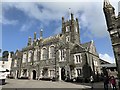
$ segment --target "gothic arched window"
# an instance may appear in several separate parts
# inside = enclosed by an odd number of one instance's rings
[[[55,55],[54,56],[55,52],[55,47],[54,46],[50,46],[49,51],[49,58],[53,58]]]
[[[66,38],[66,42],[69,42],[70,41],[70,37],[68,35]]]
[[[66,49],[63,49],[59,51],[60,55],[59,58],[60,56],[60,61],[65,61],[66,55]]]
[[[30,62],[32,57],[32,51],[29,51],[28,56],[28,62]]]
[[[23,63],[25,63],[27,58],[27,53],[23,53]]]
[[[14,63],[14,67],[17,67],[17,60],[15,58]]]
[[[45,48],[43,48],[41,54],[41,59],[43,60],[47,59],[47,49]]]
[[[66,32],[69,32],[70,31],[70,27],[68,26],[66,26]]]
[[[37,48],[34,52],[34,61],[37,61]]]

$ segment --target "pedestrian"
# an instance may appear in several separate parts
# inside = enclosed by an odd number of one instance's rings
[[[91,89],[93,89],[93,87],[94,79],[92,75],[90,78],[91,85]]]
[[[109,86],[112,88],[113,87],[111,83],[111,76],[109,76]]]
[[[108,76],[104,76],[104,90],[108,90],[109,79]]]
[[[113,90],[117,90],[116,85],[116,80],[114,76],[111,76],[110,82],[112,86],[112,88]]]

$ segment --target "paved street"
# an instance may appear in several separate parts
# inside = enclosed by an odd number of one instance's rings
[[[29,80],[15,79],[8,79],[7,78],[6,83],[7,84],[3,85],[3,88],[89,88],[91,87],[87,85],[75,84],[62,81],[52,82],[53,81],[48,81],[34,80]]]
[[[46,81],[36,80],[30,80],[16,79],[7,79],[6,82],[5,86],[4,84],[2,88],[9,88],[6,90],[10,90],[8,89],[13,90],[20,90],[18,89],[22,90],[19,88],[27,88],[25,90],[28,88],[33,88],[31,90],[34,88],[45,88],[43,89],[48,88],[69,88],[67,89],[72,88],[74,90],[74,89],[78,90],[82,90],[80,89],[84,90],[89,88],[90,90],[91,86],[91,83],[73,83],[61,81],[54,82],[50,81]],[[103,82],[97,82],[99,83],[94,83],[93,88],[94,86],[94,90],[101,88],[100,90],[103,90]],[[15,89],[10,89],[10,88],[14,88]]]

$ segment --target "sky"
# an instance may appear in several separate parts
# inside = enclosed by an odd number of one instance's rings
[[[71,0],[67,1],[59,0],[50,0],[46,0],[46,2],[42,0],[29,0],[29,2],[25,0],[16,0],[18,1],[12,0],[4,0],[0,6],[3,8],[0,8],[0,12],[3,12],[0,16],[0,26],[1,30],[0,35],[0,48],[2,48],[2,51],[6,50],[15,52],[18,48],[20,51],[23,47],[27,46],[28,38],[30,35],[33,39],[34,32],[38,33],[37,34],[38,39],[41,27],[43,30],[43,38],[47,37],[52,36],[61,32],[61,22],[62,16],[66,19],[64,20],[69,20],[69,12],[71,12],[74,14],[74,18],[78,18],[80,27],[80,35],[81,43],[90,42],[88,41],[94,40],[95,45],[100,57],[101,58],[112,63],[114,62],[114,56],[109,35],[107,31],[106,23],[103,11],[103,0],[98,0],[98,3],[93,0],[85,0],[84,2],[81,0]],[[115,12],[117,17],[118,11],[118,1],[120,0],[110,0],[110,2],[114,7],[116,11]],[[68,9],[71,8],[70,10]]]

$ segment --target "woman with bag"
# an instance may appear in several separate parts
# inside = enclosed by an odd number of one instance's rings
[[[116,85],[116,80],[113,75],[110,80],[111,85],[112,83],[112,88],[113,90],[117,90]]]

